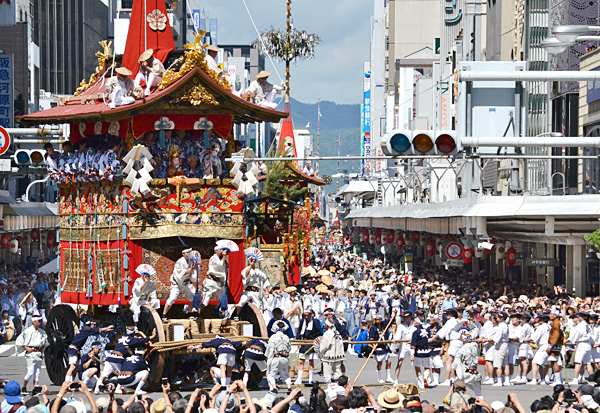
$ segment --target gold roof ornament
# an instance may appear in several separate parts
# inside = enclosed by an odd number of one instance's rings
[[[101,40],[99,43],[104,50],[96,52],[96,56],[98,57],[98,64],[94,73],[90,77],[89,81],[86,83],[84,78],[81,82],[79,86],[74,93],[74,96],[78,96],[96,83],[98,79],[98,75],[106,68],[106,60],[109,60],[112,56],[111,49],[112,41]]]
[[[184,46],[186,54],[178,59],[182,64],[178,70],[173,68],[168,69],[163,76],[158,88],[161,91],[172,84],[182,77],[195,67],[199,67],[209,75],[216,82],[225,89],[231,91],[231,86],[225,78],[220,78],[218,74],[214,70],[209,69],[205,61],[206,51],[208,44],[201,44],[202,37],[208,32],[201,30],[196,36],[193,44],[189,43]],[[198,90],[191,93],[194,95],[193,100],[199,104],[203,102],[202,91]]]

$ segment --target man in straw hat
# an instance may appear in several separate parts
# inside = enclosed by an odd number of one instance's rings
[[[140,276],[134,283],[132,290],[132,296],[130,302],[130,309],[133,313],[133,320],[136,326],[137,326],[142,305],[148,305],[155,309],[159,309],[160,305],[156,292],[156,284],[150,278],[156,275],[156,270],[151,266],[147,264],[140,264],[136,269],[136,271]]]
[[[196,291],[193,283],[199,275],[197,270],[198,264],[196,260],[190,260],[190,254],[193,248],[186,248],[182,250],[182,256],[177,260],[173,269],[173,273],[170,277],[170,294],[165,304],[163,311],[163,321],[167,322],[166,316],[175,301],[182,291],[190,301],[191,306]],[[198,309],[192,309],[194,310],[198,311]]]
[[[24,378],[22,393],[26,392],[26,388],[29,381],[33,378],[34,382],[34,387],[38,386],[41,370],[44,349],[49,345],[46,332],[40,328],[42,321],[42,316],[38,313],[32,314],[32,325],[23,331],[16,341],[16,345],[25,349],[25,356],[27,367],[27,372]]]
[[[148,49],[141,54],[138,60],[140,64],[139,71],[135,79],[135,85],[139,86],[142,80],[146,83],[146,88],[144,92],[145,97],[150,95],[151,88],[158,86],[165,72],[165,69],[161,61],[153,57],[154,49]]]
[[[267,80],[271,73],[263,70],[258,73],[255,80],[251,82],[248,88],[246,89],[246,93],[249,93],[255,104],[273,109],[277,107],[277,105],[274,101],[277,94],[287,88],[284,86],[272,85]]]
[[[143,91],[138,85],[134,84],[133,80],[129,78],[133,73],[125,67],[121,67],[114,70],[118,75],[114,76],[109,79],[106,84],[106,92],[109,96],[108,100],[109,102],[108,106],[112,109],[122,105],[126,105],[134,103],[135,99],[143,96]]]
[[[217,56],[220,49],[215,45],[209,45],[206,49],[207,52],[205,57],[205,61],[209,70],[213,70],[220,78],[224,73],[218,65],[216,61]]]

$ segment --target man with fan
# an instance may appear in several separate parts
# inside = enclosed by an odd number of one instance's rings
[[[207,306],[213,294],[217,293],[217,300],[220,300],[224,293],[227,282],[227,270],[228,264],[227,257],[229,252],[237,251],[237,245],[231,241],[227,240],[218,240],[214,250],[214,255],[210,258],[208,266],[208,271],[202,285],[202,301],[201,306],[202,308]]]
[[[198,274],[198,270],[199,252],[194,260],[191,256],[192,248],[187,248],[182,251],[182,257],[178,259],[174,267],[173,272],[170,278],[171,285],[170,290],[170,294],[166,302],[163,312],[163,321],[168,322],[166,316],[171,307],[179,295],[180,292],[184,292],[187,297],[190,301],[190,306],[192,306],[193,299],[196,291],[194,286],[193,281],[197,280]],[[198,308],[192,310],[192,312],[198,311]]]
[[[157,297],[156,290],[156,286],[155,282],[150,280],[151,277],[156,275],[156,270],[151,266],[147,264],[140,264],[136,269],[136,271],[140,276],[135,282],[132,289],[132,297],[130,301],[130,308],[133,313],[133,320],[136,326],[138,322],[141,309],[141,306],[145,305],[149,305],[155,309],[160,308],[160,303]]]
[[[244,250],[247,257],[247,266],[241,271],[243,285],[245,290],[240,295],[240,300],[236,307],[236,313],[239,314],[244,306],[249,302],[251,302],[258,306],[261,311],[263,310],[263,298],[267,289],[270,285],[270,281],[266,274],[256,267],[256,263],[263,260],[263,253],[257,248],[251,247]]]

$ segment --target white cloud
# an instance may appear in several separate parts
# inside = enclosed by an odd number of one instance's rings
[[[297,100],[308,103],[314,103],[319,98],[340,103],[360,103],[362,95],[362,75],[363,61],[368,60],[370,53],[370,23],[374,4],[368,0],[292,0],[292,18],[295,27],[319,35],[322,41],[313,60],[301,61],[291,67],[291,94]],[[202,8],[213,18],[218,18],[218,41],[222,44],[240,44],[249,43],[257,37],[242,0],[201,0],[192,0],[189,8]],[[285,28],[285,18],[286,4],[284,0],[245,0],[248,6],[259,32],[271,26]],[[285,72],[284,64],[277,63],[277,69],[283,78]],[[275,74],[270,78],[271,82],[277,82],[278,78]],[[271,65],[266,58],[267,70],[271,70]]]

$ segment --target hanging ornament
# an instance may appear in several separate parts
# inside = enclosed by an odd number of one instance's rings
[[[23,237],[21,236],[17,236],[16,239],[18,242],[18,247],[21,248],[23,244]]]
[[[428,239],[426,242],[426,251],[429,256],[431,256],[435,255],[436,248],[436,244],[435,243],[432,239]]]
[[[394,243],[396,238],[394,230],[387,230],[386,236],[386,240],[388,244],[392,244]]]
[[[418,243],[420,239],[420,235],[419,232],[414,231],[413,233],[412,231],[411,238],[412,242],[417,243]]]
[[[398,248],[398,249],[402,249],[405,245],[405,240],[403,236],[404,235],[400,235],[397,239],[396,243]]]
[[[469,264],[472,262],[473,254],[473,249],[471,248],[465,248],[463,251],[463,261],[465,264]]]
[[[378,228],[378,229],[375,230],[375,243],[376,245],[380,245],[381,243],[381,235],[382,230]]]
[[[254,160],[257,156],[255,152],[250,148],[246,148],[236,153],[231,157],[236,160],[230,174],[234,175],[232,183],[238,190],[240,192],[246,195],[254,195],[256,192],[255,187],[258,183],[256,176],[260,171],[258,165]]]
[[[13,253],[17,253],[18,251],[18,241],[15,239],[11,240],[10,240],[9,244],[10,248],[10,252]]]
[[[31,237],[32,241],[38,241],[39,237],[39,230],[37,229],[33,229],[31,232]]]
[[[55,234],[52,230],[51,232],[49,232],[47,236],[47,240],[46,244],[49,249],[53,248],[55,244]]]
[[[510,247],[506,252],[506,262],[508,266],[514,266],[516,263],[517,256],[517,252],[514,248]]]
[[[6,249],[9,245],[10,239],[8,235],[2,235],[0,238],[0,247],[4,249]]]
[[[126,164],[126,166],[123,171],[127,176],[125,180],[131,187],[131,193],[140,193],[145,196],[151,193],[148,183],[151,182],[152,178],[149,173],[154,170],[154,169],[150,162],[152,156],[145,146],[141,145],[136,145],[126,154],[123,160]],[[139,169],[135,169],[138,165],[142,165]]]

